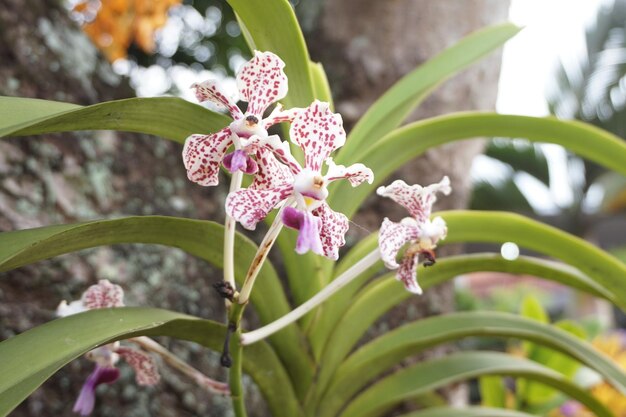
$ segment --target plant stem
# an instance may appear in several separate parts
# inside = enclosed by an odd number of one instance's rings
[[[262,340],[292,323],[296,321],[315,308],[324,302],[358,276],[376,263],[381,258],[378,249],[375,249],[334,280],[306,302],[282,317],[271,323],[256,330],[241,335],[241,345],[249,345]]]
[[[141,336],[130,340],[140,346],[147,351],[153,352],[161,356],[163,360],[173,368],[179,371],[193,380],[201,387],[208,389],[211,392],[222,395],[230,395],[229,384],[211,379],[176,356],[164,347],[155,341],[145,336]]]
[[[233,303],[229,316],[229,328],[235,332],[232,335],[229,352],[231,363],[229,374],[229,384],[233,408],[236,417],[247,417],[244,401],[242,378],[242,367],[243,357],[242,353],[243,347],[240,341],[241,333],[241,329],[240,324],[245,304]]]
[[[252,288],[256,278],[262,267],[266,258],[283,226],[282,219],[281,221],[282,208],[280,209],[274,220],[260,245],[250,266],[237,300],[238,304],[244,305],[248,302]],[[285,207],[290,204],[288,201],[281,207]]]
[[[224,234],[223,267],[224,281],[228,283],[234,289],[236,289],[234,270],[234,254],[235,232],[236,221],[230,216],[226,214]],[[232,175],[229,192],[232,193],[241,188],[243,174],[241,170],[236,170]],[[229,300],[225,300],[227,308],[231,305]]]

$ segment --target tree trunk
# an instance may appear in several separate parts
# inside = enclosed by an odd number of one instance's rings
[[[347,126],[353,125],[369,106],[397,80],[422,63],[477,29],[506,20],[509,2],[500,0],[385,0],[327,0],[303,3],[300,10],[314,59],[322,62],[329,75],[337,110],[343,115]],[[438,181],[445,175],[450,176],[453,192],[450,197],[440,197],[437,209],[455,209],[467,207],[471,188],[470,168],[473,157],[482,151],[483,141],[475,140],[442,146],[432,150],[403,168],[393,176],[404,179],[408,183],[430,184]],[[492,110],[495,104],[501,56],[497,52],[447,82],[426,100],[409,120],[415,120],[461,110]],[[405,321],[454,311],[453,283],[447,283],[431,289],[422,297],[415,298],[388,314],[371,333],[372,337]],[[401,207],[387,200],[371,198],[355,221],[367,229],[376,230],[384,216],[396,221],[407,215]],[[440,348],[424,356],[431,357],[444,354],[447,348]],[[453,253],[454,247],[440,250],[440,255]],[[384,182],[391,183],[392,177]]]

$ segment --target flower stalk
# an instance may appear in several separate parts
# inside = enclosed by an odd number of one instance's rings
[[[145,350],[158,354],[166,363],[188,377],[201,387],[205,388],[210,392],[221,395],[230,395],[230,390],[228,384],[211,379],[179,358],[155,341],[145,336],[129,339],[134,343],[140,346]]]
[[[236,222],[232,217],[226,214],[225,222],[224,237],[223,265],[224,281],[229,284],[234,289],[236,288],[234,272],[234,254],[235,230]],[[242,184],[243,174],[242,170],[237,170],[232,175],[229,192],[232,193],[240,189]],[[230,302],[227,298],[225,301],[227,307],[230,307]]]
[[[237,300],[237,304],[245,305],[249,300],[250,294],[255,281],[278,235],[282,229],[283,225],[281,218],[283,209],[282,208],[276,216],[268,231],[262,241],[249,268]],[[291,205],[288,200],[283,207]]]
[[[224,351],[222,355],[222,359],[227,357],[230,363],[229,372],[229,384],[231,400],[236,417],[246,417],[247,413],[245,408],[243,390],[242,376],[243,350],[243,346],[240,341],[241,335],[241,319],[245,308],[245,304],[233,303],[229,315],[229,323],[226,337],[228,341],[228,351]]]
[[[324,302],[380,260],[380,254],[377,248],[368,254],[325,287],[314,296],[294,310],[273,322],[256,330],[241,335],[241,344],[245,346],[255,343],[266,338],[293,323]]]

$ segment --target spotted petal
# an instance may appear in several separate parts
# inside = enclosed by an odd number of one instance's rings
[[[422,290],[418,283],[416,278],[417,274],[417,268],[419,260],[418,254],[410,254],[412,255],[405,256],[401,263],[396,275],[396,279],[402,282],[407,290],[412,293],[417,294],[422,294]]]
[[[349,227],[349,220],[345,215],[334,211],[324,202],[317,209],[313,210],[313,214],[319,217],[322,223],[322,227],[320,231],[320,235],[324,256],[333,260],[337,260],[339,256],[338,254],[339,250],[345,243],[345,235]]]
[[[298,114],[305,109],[299,108],[295,108],[284,110],[283,109],[279,102],[276,106],[272,112],[267,118],[263,119],[263,128],[268,129],[273,125],[285,122],[292,122]]]
[[[292,194],[293,190],[293,186],[289,183],[285,183],[278,187],[271,189],[242,189],[229,194],[226,200],[226,213],[240,223],[245,228],[249,230],[254,230],[258,222],[264,219],[273,208]]]
[[[235,101],[229,97],[225,90],[220,87],[216,80],[208,80],[201,83],[195,83],[190,87],[195,90],[195,94],[198,101],[201,102],[209,101],[216,104],[226,107],[233,119],[238,120],[243,118],[243,114],[237,106]]]
[[[399,223],[393,222],[386,217],[381,226],[379,233],[379,249],[381,257],[387,268],[392,269],[396,269],[400,266],[396,260],[399,250],[408,242],[417,239],[418,235],[418,228],[413,219],[406,219]]]
[[[135,370],[135,378],[138,385],[155,385],[160,379],[160,377],[156,363],[152,356],[138,349],[125,346],[117,348],[116,352]]]
[[[283,71],[285,64],[279,57],[270,52],[263,52],[255,51],[255,55],[251,60],[246,63],[236,77],[237,82],[237,86],[243,99],[248,102],[247,114],[256,116],[261,121],[263,114],[269,105],[285,97],[288,90],[287,78]]]
[[[366,181],[370,184],[372,184],[374,177],[372,170],[360,163],[353,164],[348,167],[341,165],[336,165],[331,157],[330,157],[325,161],[328,166],[328,170],[325,177],[330,182],[340,179],[348,179],[351,185],[355,187]]]
[[[448,195],[451,191],[449,178],[446,175],[440,182],[424,187],[416,184],[410,186],[401,180],[397,180],[388,186],[382,186],[377,189],[378,195],[390,198],[407,209],[416,220],[421,223],[428,219],[432,211],[432,207],[436,201],[436,193],[441,191],[444,195]]]
[[[315,100],[309,107],[298,113],[293,122],[290,129],[290,134],[291,140],[303,149],[305,156],[305,166],[310,169],[318,172],[321,170],[322,164],[334,150],[344,145],[346,138],[345,130],[343,128],[343,122],[340,114],[333,113],[330,109],[328,103]]]
[[[123,299],[124,294],[122,289],[119,285],[113,284],[107,280],[100,280],[98,284],[90,286],[83,294],[81,299],[83,306],[87,309],[122,307],[124,306]]]
[[[185,167],[187,170],[188,179],[202,186],[213,186],[218,184],[219,180],[219,173],[220,165],[228,148],[232,144],[231,131],[228,127],[218,132],[210,135],[191,135],[186,140],[182,154]]]
[[[265,148],[259,148],[256,153],[256,157],[258,169],[253,181],[249,188],[252,189],[273,189],[283,184],[293,182],[293,176],[287,166],[279,162],[272,152]]]

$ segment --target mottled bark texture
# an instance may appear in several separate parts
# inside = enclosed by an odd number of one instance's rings
[[[301,9],[313,58],[323,63],[330,79],[337,110],[342,113],[347,126],[352,126],[378,96],[384,93],[395,81],[428,59],[473,31],[488,25],[505,21],[508,13],[509,0],[326,0],[302,3]],[[483,141],[473,140],[444,146],[431,150],[396,173],[395,178],[402,178],[408,183],[429,184],[440,180],[443,175],[450,176],[454,193],[448,197],[441,197],[436,209],[457,209],[466,207],[471,189],[470,169],[472,158],[482,150]],[[495,103],[501,56],[497,52],[447,82],[425,101],[409,120],[415,120],[462,110],[493,110]],[[452,311],[454,307],[452,282],[431,289],[422,297],[417,297],[399,307],[381,321],[371,335],[378,334],[405,321]],[[376,198],[370,198],[356,222],[371,230],[375,230],[384,216],[397,221],[406,215],[398,205]],[[445,354],[447,347],[428,353],[428,357]],[[454,248],[444,248],[439,255],[451,254]]]
[[[224,216],[222,205],[226,190],[222,188],[202,188],[188,182],[180,156],[181,146],[159,138],[115,132],[85,132],[0,140],[0,231],[12,230],[114,216],[155,214],[218,219]],[[85,288],[100,279],[107,278],[125,287],[127,304],[159,307],[219,320],[224,316],[222,302],[209,285],[221,278],[221,272],[212,269],[205,263],[174,249],[145,245],[120,245],[89,250],[0,274],[0,338],[4,339],[54,318],[54,310],[62,299],[77,299]],[[117,76],[79,28],[74,25],[61,1],[39,0],[3,0],[0,4],[0,94],[64,101],[85,104],[134,96],[126,81]],[[226,416],[231,414],[229,400],[202,391],[184,377],[163,367],[162,382],[153,388],[138,388],[129,367],[123,364],[121,381],[99,389],[95,416],[174,416],[187,415]],[[81,358],[63,369],[18,408],[12,416],[72,416],[72,406],[83,382],[94,366]],[[227,377],[216,356],[195,345],[164,340],[175,353],[209,375],[222,379]],[[266,415],[253,388],[250,395],[252,415]]]

